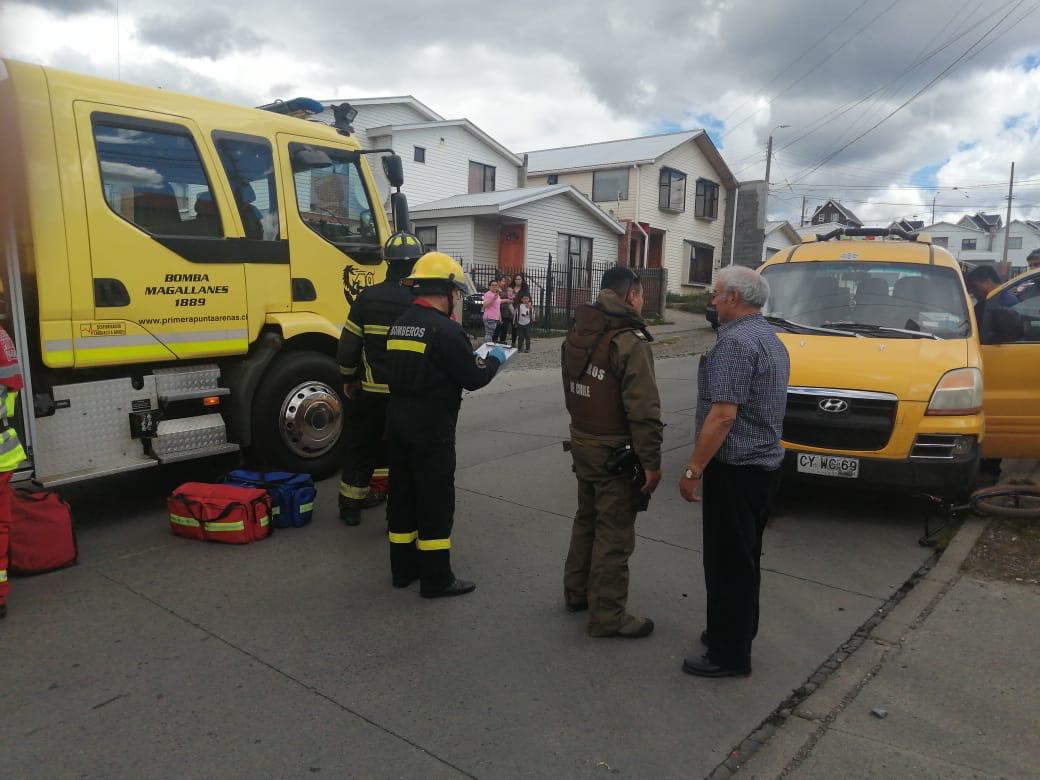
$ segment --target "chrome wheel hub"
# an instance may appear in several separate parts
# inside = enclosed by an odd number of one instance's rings
[[[281,406],[279,429],[284,443],[294,455],[305,458],[317,458],[329,452],[337,443],[342,431],[343,417],[342,403],[336,391],[324,383],[315,381],[298,385],[288,394]]]

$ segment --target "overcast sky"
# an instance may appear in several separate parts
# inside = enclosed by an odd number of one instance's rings
[[[317,0],[291,5],[273,1],[120,0],[117,24],[116,0],[0,0],[0,49],[4,56],[252,105],[300,95],[323,99],[411,94],[448,118],[467,117],[516,152],[696,127],[708,129],[739,179],[764,178],[766,139],[778,124],[792,125],[776,131],[770,213],[797,222],[803,194],[810,212],[827,197],[837,197],[868,223],[915,215],[929,222],[935,196],[937,221],[980,210],[1005,212],[1010,162],[1017,161],[1013,216],[1040,219],[1040,0],[640,0],[530,0],[517,4],[473,0],[352,2]]]

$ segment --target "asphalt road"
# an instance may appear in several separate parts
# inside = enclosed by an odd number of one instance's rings
[[[336,480],[322,483],[314,523],[241,548],[172,538],[164,516],[164,495],[181,480],[211,478],[228,464],[183,465],[175,471],[138,473],[68,491],[79,520],[80,565],[70,570],[13,582],[9,616],[0,626],[3,775],[15,777],[262,777],[315,775],[375,777],[689,777],[706,775],[884,601],[930,554],[918,546],[920,506],[904,500],[793,490],[786,511],[765,534],[762,628],[754,650],[752,678],[712,681],[681,674],[681,658],[695,648],[704,617],[699,508],[682,502],[675,484],[691,444],[695,390],[693,357],[658,361],[665,412],[665,480],[638,524],[639,537],[632,563],[631,611],[653,617],[658,629],[646,640],[589,639],[582,618],[562,609],[562,568],[576,496],[567,456],[559,447],[567,428],[557,370],[508,370],[489,387],[466,398],[460,426],[453,563],[458,574],[479,583],[475,594],[459,599],[428,601],[390,587],[382,511],[368,511],[360,528],[346,529],[336,518]]]

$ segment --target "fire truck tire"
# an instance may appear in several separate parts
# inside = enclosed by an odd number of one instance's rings
[[[260,382],[255,395],[253,407],[253,445],[250,449],[249,460],[279,470],[308,473],[318,480],[330,476],[342,466],[340,441],[343,428],[344,403],[341,375],[336,361],[326,354],[312,351],[283,352],[270,365]]]

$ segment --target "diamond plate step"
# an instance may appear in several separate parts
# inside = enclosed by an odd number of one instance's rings
[[[227,442],[225,422],[220,415],[215,413],[200,416],[160,421],[156,435],[151,441],[151,452],[162,462],[167,462],[237,450],[239,445]]]
[[[219,386],[220,372],[219,366],[211,364],[184,367],[158,368],[152,371],[156,384],[156,392],[160,401],[168,402],[214,396],[229,395],[230,390]]]

